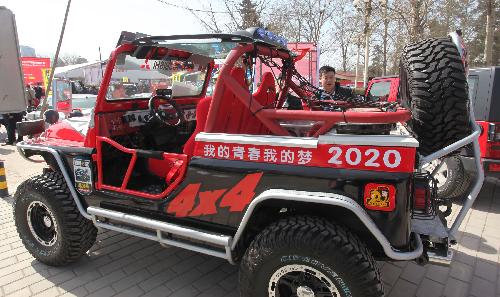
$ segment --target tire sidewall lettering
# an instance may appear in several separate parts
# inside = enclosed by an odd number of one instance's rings
[[[318,269],[329,276],[334,283],[334,284],[341,293],[343,297],[352,297],[352,293],[346,283],[336,272],[332,270],[332,268],[318,260],[310,257],[297,255],[285,255],[280,257],[280,267],[276,267],[272,273],[277,270],[282,266],[293,264],[303,264],[308,265],[314,268]]]

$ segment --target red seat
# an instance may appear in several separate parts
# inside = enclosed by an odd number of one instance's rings
[[[269,131],[253,113],[226,87],[223,94],[214,126],[214,132],[222,133],[239,134],[268,135]],[[196,128],[191,136],[184,146],[183,152],[190,157],[194,154],[195,138],[198,133],[204,131],[210,105],[212,98],[207,96],[199,102],[196,109]],[[261,84],[254,95],[254,100],[266,108],[273,103],[276,97],[275,82],[271,72],[266,72],[263,75]],[[244,71],[242,68],[233,68],[230,75],[243,87],[247,90]]]
[[[275,81],[273,75],[269,72],[265,72],[262,77],[260,85],[254,94],[254,100],[265,108],[274,108],[274,104],[273,104],[276,100],[276,96]],[[268,128],[253,114],[247,109],[247,113],[245,113],[245,117],[242,121],[242,125],[241,134],[264,135],[268,135],[270,132]]]
[[[236,97],[230,89],[226,86],[220,102],[219,109],[214,125],[214,131],[212,132],[237,134],[240,129],[240,125],[245,107]],[[248,88],[245,81],[245,74],[243,68],[233,68],[231,71],[231,75],[236,81],[240,85],[247,90]]]
[[[198,133],[204,131],[205,126],[211,101],[212,101],[212,97],[206,97],[201,99],[198,104],[196,108],[196,126],[194,131],[188,140],[185,144],[183,148],[183,153],[191,157],[194,152],[195,142],[195,138]]]
[[[214,132],[236,134],[268,135],[269,131],[255,115],[227,88],[226,88],[222,98],[219,113],[214,126]],[[255,93],[252,102],[256,102],[265,107],[269,106],[275,99],[276,94],[274,78],[270,72],[265,72],[262,78],[262,82],[258,89]],[[234,68],[231,72],[231,76],[243,87],[246,89],[248,88],[245,82],[245,76],[243,68]]]

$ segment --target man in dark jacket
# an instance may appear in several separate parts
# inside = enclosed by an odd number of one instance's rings
[[[317,98],[321,100],[345,100],[354,97],[353,90],[349,88],[340,86],[340,85],[336,80],[336,73],[335,68],[330,66],[326,65],[319,69],[319,77],[321,85],[323,92],[317,93]]]
[[[41,103],[41,99],[45,96],[45,93],[42,87],[40,82],[38,82],[34,88],[35,94],[35,96],[39,103],[40,101]]]
[[[5,126],[6,124],[7,134],[8,138],[6,143],[3,145],[13,145],[16,140],[16,134],[15,136],[16,127],[16,123],[22,121],[23,115],[22,111],[21,113],[15,113],[3,114],[4,122]],[[17,140],[18,142],[23,140],[22,136],[18,135]]]

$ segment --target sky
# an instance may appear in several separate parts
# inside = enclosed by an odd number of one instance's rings
[[[91,62],[99,59],[99,47],[101,47],[102,58],[106,59],[115,47],[121,31],[139,32],[152,35],[194,34],[206,31],[189,11],[167,5],[156,0],[72,0],[64,37],[59,55],[74,54],[87,58]],[[5,6],[15,14],[19,41],[20,45],[34,47],[37,55],[53,55],[56,50],[67,4],[67,0],[0,0],[0,6]],[[199,2],[195,0],[163,0],[167,2],[178,5],[189,5],[194,8]]]

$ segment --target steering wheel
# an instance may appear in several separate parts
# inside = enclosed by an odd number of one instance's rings
[[[178,126],[185,122],[184,112],[170,96],[156,95],[150,97],[148,104],[150,119],[150,121],[154,119],[158,120],[163,123],[169,126]],[[166,104],[154,104],[158,100],[163,100],[167,101]],[[159,109],[161,105],[164,109]]]

